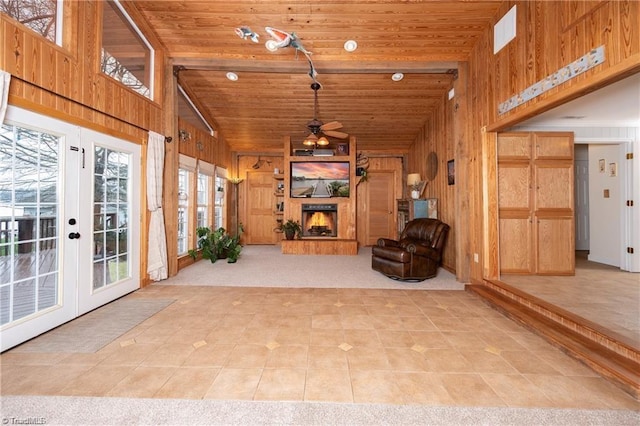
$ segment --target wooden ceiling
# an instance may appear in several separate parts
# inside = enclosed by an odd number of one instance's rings
[[[492,22],[502,1],[345,1],[219,0],[197,1],[147,0],[131,2],[155,33],[178,69],[178,81],[200,112],[232,149],[239,152],[275,152],[283,150],[283,136],[291,136],[293,143],[301,142],[309,132],[306,125],[314,116],[314,94],[306,56],[289,46],[272,52],[266,49],[265,42],[271,38],[264,29],[269,26],[297,35],[304,48],[310,51],[321,88],[318,92],[318,118],[325,123],[336,120],[343,124],[342,131],[357,137],[359,150],[406,152],[420,131],[431,110],[442,101],[451,87],[458,61],[465,61],[478,37]],[[234,31],[240,26],[248,26],[261,37],[259,44],[240,38]],[[358,50],[350,53],[344,50],[344,42],[351,39],[358,42]],[[225,77],[228,71],[234,71],[240,78],[234,83]],[[391,77],[396,71],[405,74],[401,81],[392,81]]]

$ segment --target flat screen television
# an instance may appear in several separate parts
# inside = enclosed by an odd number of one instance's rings
[[[290,197],[295,198],[319,198],[342,197],[349,197],[350,181],[350,166],[349,162],[337,161],[306,161],[302,162],[290,162]]]

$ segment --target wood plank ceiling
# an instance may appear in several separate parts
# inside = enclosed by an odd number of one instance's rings
[[[314,93],[311,87],[310,67],[305,56],[290,46],[271,52],[264,45],[271,38],[264,28],[269,26],[297,35],[304,48],[310,52],[321,88],[318,92],[318,118],[325,123],[336,120],[344,126],[339,130],[357,137],[359,150],[401,153],[407,151],[434,106],[441,103],[451,87],[458,61],[465,61],[477,39],[494,18],[502,1],[327,1],[240,0],[230,1],[153,0],[131,2],[159,39],[178,69],[178,82],[205,118],[235,152],[282,152],[284,136],[289,135],[294,143],[300,143],[309,133],[306,125],[314,116]],[[234,29],[246,25],[259,35],[259,44],[237,36]],[[356,51],[348,52],[343,48],[346,40],[354,40],[359,44]],[[390,78],[396,71],[405,74],[400,82]],[[236,72],[238,81],[227,80],[227,71]]]

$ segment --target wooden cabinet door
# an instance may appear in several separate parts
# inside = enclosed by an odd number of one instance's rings
[[[547,133],[537,133],[533,134],[534,159],[568,159],[572,160],[574,155],[574,148],[573,137],[565,132],[561,132],[555,133],[551,132]]]
[[[247,188],[246,200],[247,222],[244,227],[245,231],[243,239],[246,244],[273,244],[275,239],[273,215],[274,208],[273,177],[273,172],[247,172],[247,178],[246,182]]]
[[[534,261],[532,233],[531,225],[532,221],[531,213],[532,209],[531,190],[531,167],[528,160],[524,161],[513,160],[505,162],[499,162],[498,175],[498,196],[500,245],[499,249],[501,272],[506,273],[529,274],[534,272]]]
[[[537,217],[535,221],[536,227],[537,257],[536,261],[537,267],[537,273],[541,275],[573,275],[575,272],[575,241],[573,237],[573,230],[574,226],[573,217],[564,217],[555,215],[548,217]]]
[[[503,133],[499,134],[497,142],[497,155],[500,160],[505,160],[522,159],[529,160],[531,156],[532,144],[533,135],[529,133]]]
[[[532,219],[527,212],[512,212],[509,214],[502,213],[499,219],[500,245],[499,243],[500,269],[502,273],[515,274],[529,274],[534,273],[534,263],[533,250],[534,244],[532,232]]]

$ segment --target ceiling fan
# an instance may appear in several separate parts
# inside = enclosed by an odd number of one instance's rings
[[[319,136],[320,134],[341,139],[345,139],[349,136],[348,134],[337,130],[343,127],[341,123],[337,121],[335,121],[324,123],[317,118],[318,114],[318,95],[317,93],[321,86],[316,82],[312,82],[311,87],[314,92],[314,118],[307,123],[307,127],[311,133],[307,137],[302,143],[306,145],[328,145],[329,143],[328,139],[324,136]]]

